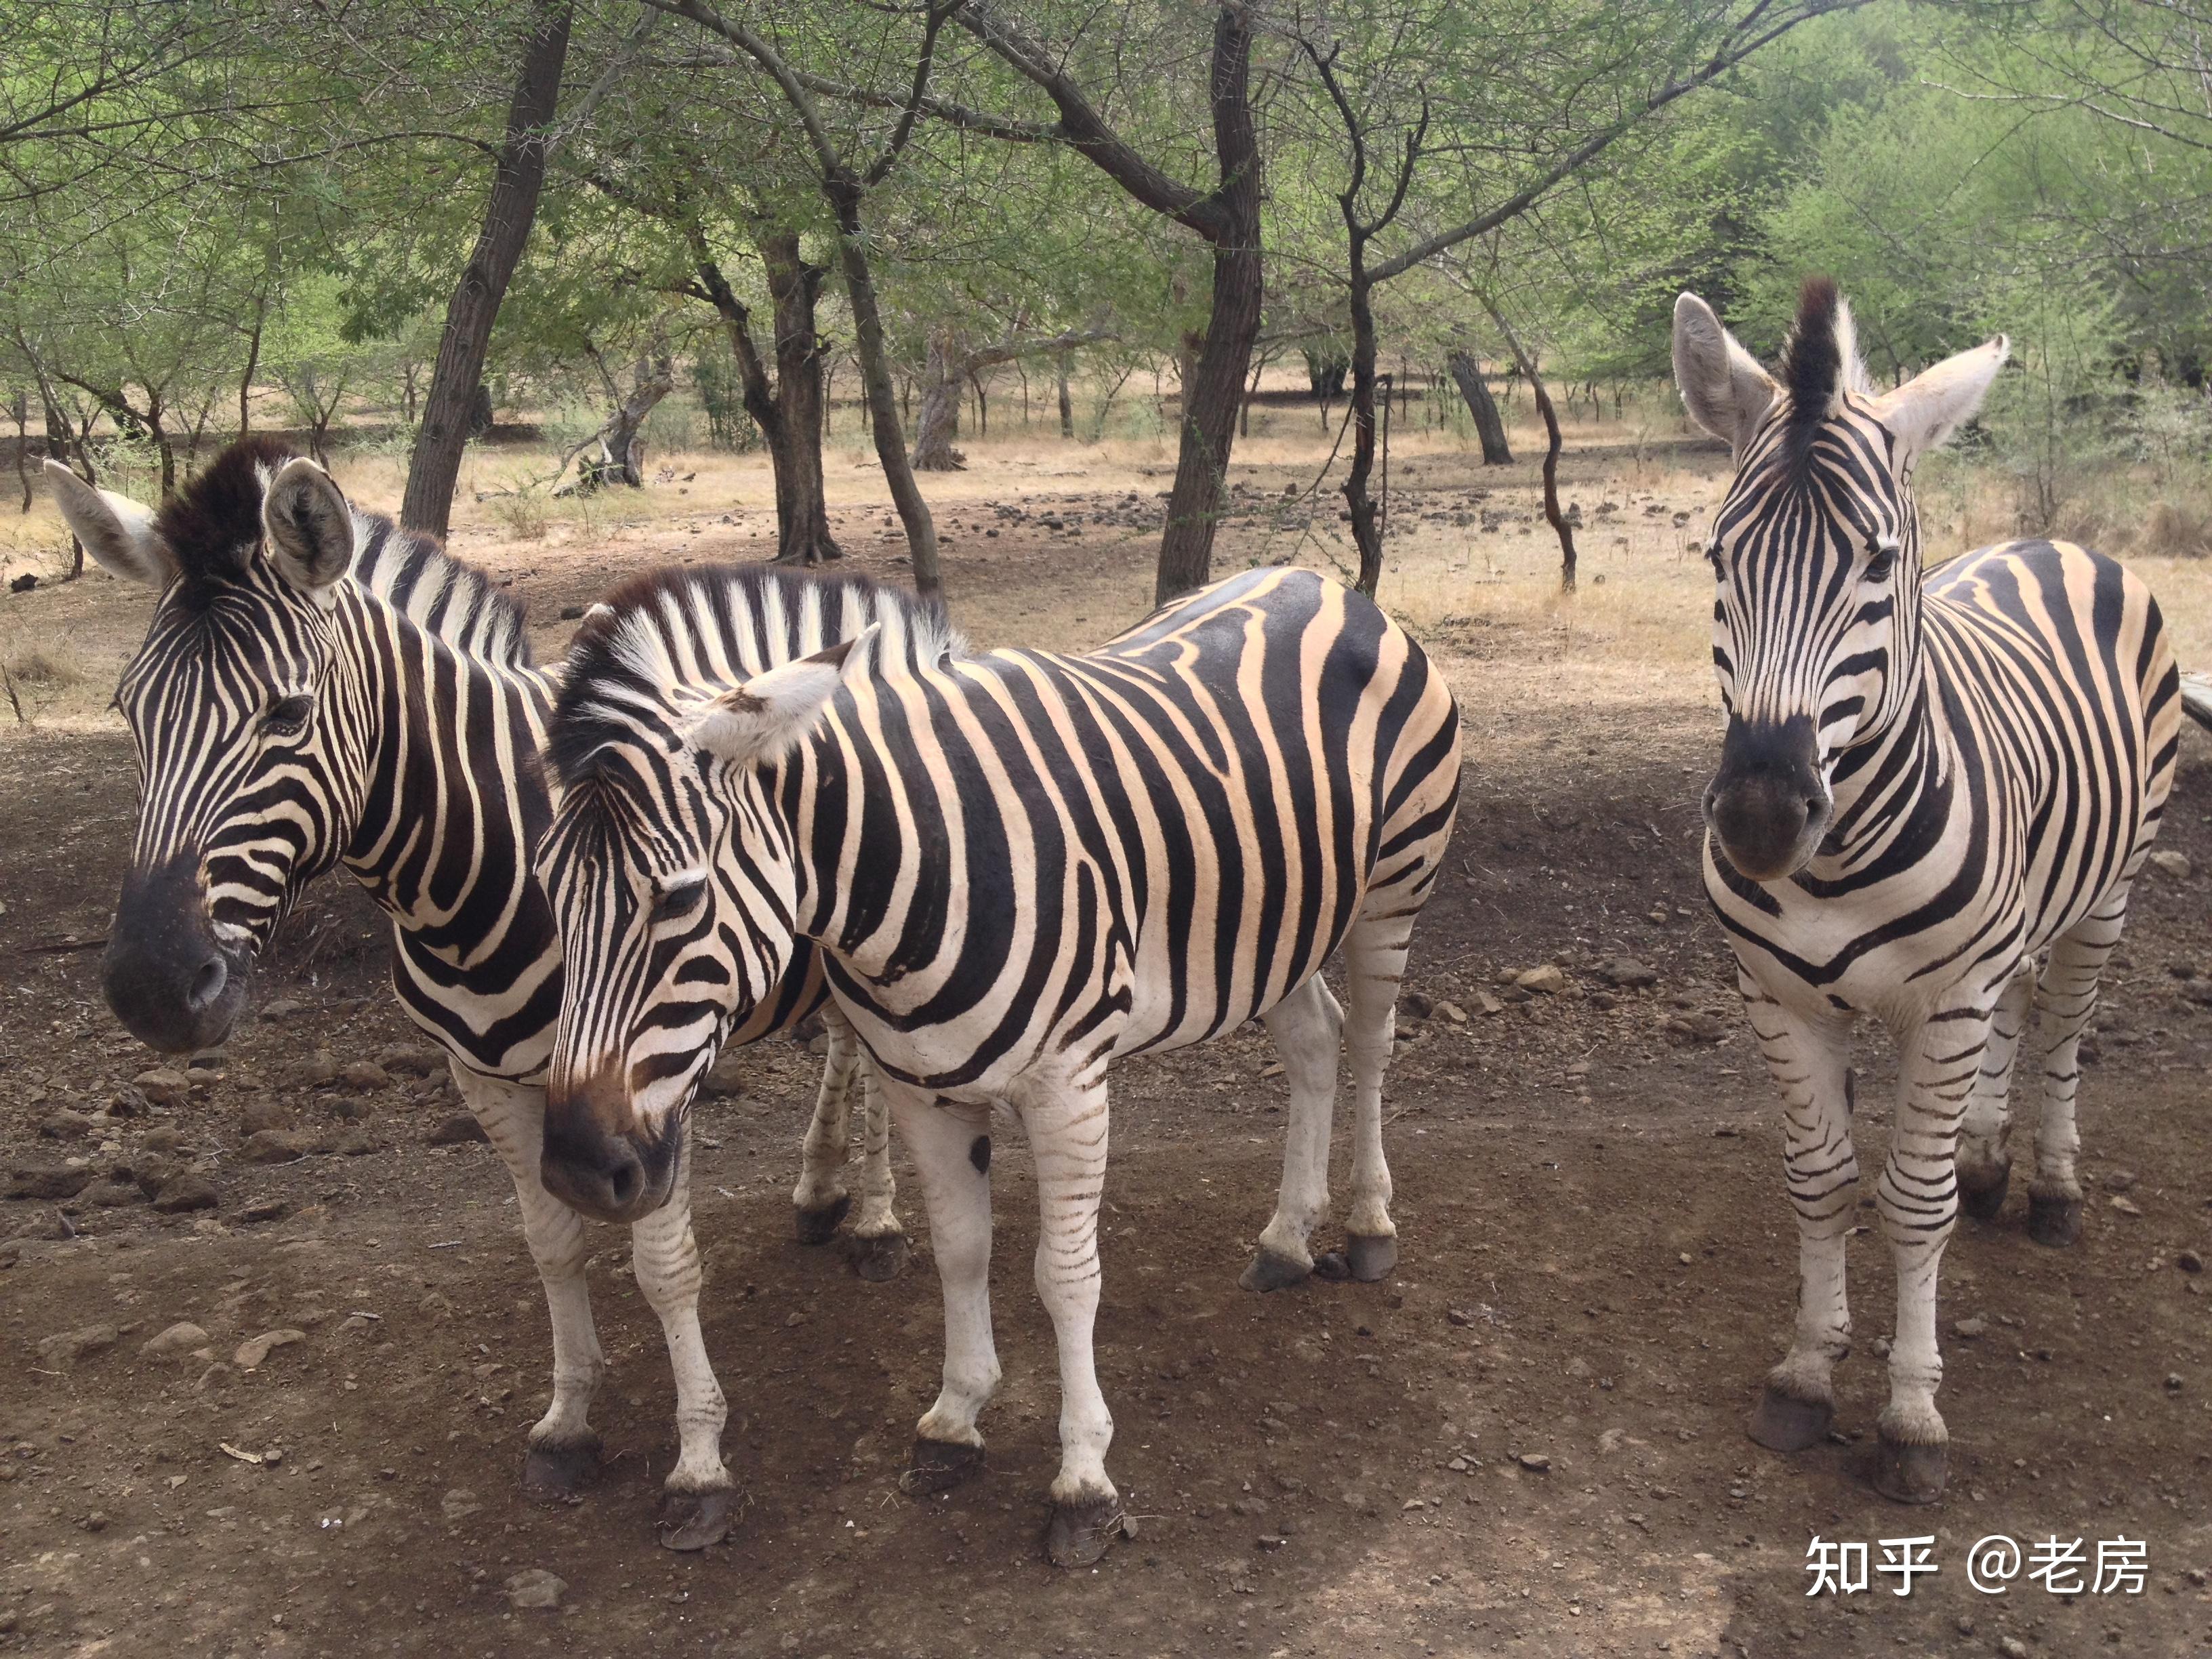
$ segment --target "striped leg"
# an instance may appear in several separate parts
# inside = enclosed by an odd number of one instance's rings
[[[890,1159],[890,1108],[872,1064],[863,1058],[859,1069],[864,1099],[864,1160],[860,1210],[852,1230],[854,1266],[862,1279],[882,1283],[896,1276],[905,1266],[908,1248],[907,1237],[895,1211],[896,1186]]]
[[[802,1168],[793,1196],[795,1231],[799,1243],[812,1246],[829,1243],[851,1204],[842,1175],[848,1152],[848,1121],[852,1088],[860,1059],[859,1045],[849,1024],[833,1004],[826,1004],[821,1011],[830,1043],[814,1113],[803,1144]]]
[[[2095,1008],[2101,971],[2122,935],[2129,896],[2128,884],[2122,883],[2096,910],[2055,943],[2037,990],[2032,1050],[2040,1065],[2042,1097],[2036,1139],[2036,1172],[2030,1186],[2029,1234],[2035,1242],[2051,1247],[2066,1247],[2079,1240],[2082,1224],[2082,1195],[2075,1164],[2081,1148],[2075,1110],[2080,1079],[2079,1040]]]
[[[1382,1094],[1383,1078],[1394,1050],[1395,1006],[1416,912],[1361,917],[1351,928],[1345,948],[1349,1006],[1346,1041],[1354,1102],[1354,1144],[1346,1250],[1352,1278],[1370,1283],[1388,1276],[1396,1262],[1395,1228],[1388,1210],[1393,1190],[1382,1140]]]
[[[689,1181],[690,1156],[688,1138],[669,1198],[663,1206],[632,1226],[633,1271],[640,1288],[662,1324],[677,1391],[678,1462],[665,1480],[660,1542],[674,1550],[703,1549],[726,1537],[734,1516],[733,1482],[720,1454],[720,1441],[726,1414],[726,1401],[706,1352],[697,1312],[702,1275],[691,1222]]]
[[[1936,1014],[1900,1042],[1900,1098],[1887,1158],[1876,1183],[1877,1206],[1898,1273],[1896,1326],[1890,1358],[1890,1398],[1879,1419],[1874,1484],[1884,1496],[1905,1503],[1930,1503],[1941,1496],[1947,1474],[1948,1432],[1934,1401],[1942,1372],[1936,1333],[1937,1286],[1941,1261],[1958,1212],[1954,1160],[1960,1127],[1983,1064],[2001,985],[1989,987],[1983,1000],[1966,1000]]]
[[[1326,1218],[1328,1207],[1328,1173],[1334,1096],[1342,1048],[1343,1013],[1318,972],[1262,1017],[1285,1066],[1291,1097],[1281,1182],[1275,1212],[1261,1236],[1255,1257],[1239,1281],[1248,1290],[1266,1291],[1304,1282],[1315,1269],[1309,1243],[1313,1229]]]
[[[879,1079],[902,1139],[917,1168],[940,1280],[946,1324],[941,1393],[917,1425],[913,1462],[900,1480],[902,1490],[918,1496],[947,1489],[975,1474],[983,1462],[983,1442],[975,1420],[998,1387],[1000,1373],[993,1338],[988,1278],[991,1245],[989,1111],[986,1107],[937,1103],[930,1095],[902,1083]]]
[[[1978,1220],[1993,1218],[2002,1207],[2011,1169],[2008,1139],[2011,1125],[2010,1084],[2020,1042],[2028,1023],[2036,981],[2033,962],[2030,959],[2006,985],[1993,1018],[1989,1043],[1963,1122],[1957,1165],[1960,1208]]]
[[[1800,1278],[1796,1325],[1789,1353],[1770,1373],[1747,1427],[1751,1439],[1778,1452],[1798,1451],[1825,1439],[1833,1419],[1832,1367],[1849,1352],[1851,1330],[1846,1286],[1845,1247],[1856,1201],[1858,1171],[1851,1137],[1852,1091],[1846,1024],[1810,1020],[1768,995],[1748,975],[1739,974],[1739,984],[1753,1030],[1785,1108],[1785,1175],[1798,1229]]]
[[[1016,1098],[1035,1158],[1042,1227],[1034,1263],[1035,1285],[1054,1328],[1062,1395],[1060,1425],[1062,1462],[1050,1491],[1054,1509],[1047,1541],[1048,1557],[1059,1566],[1085,1566],[1097,1560],[1122,1528],[1121,1499],[1103,1466],[1114,1425],[1097,1376],[1093,1344],[1101,1283],[1097,1224],[1108,1153],[1109,1109],[1103,1067],[1086,1081],[1026,1085]]]
[[[583,1218],[546,1191],[540,1176],[544,1111],[543,1087],[497,1081],[454,1064],[451,1072],[465,1100],[511,1175],[527,1244],[540,1274],[550,1312],[554,1358],[552,1402],[531,1431],[522,1484],[527,1495],[546,1502],[574,1499],[599,1468],[600,1442],[588,1423],[588,1409],[607,1369],[593,1325],[584,1267],[587,1255]]]

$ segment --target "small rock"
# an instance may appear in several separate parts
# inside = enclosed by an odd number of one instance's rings
[[[427,1077],[443,1071],[448,1063],[443,1051],[429,1046],[398,1044],[381,1048],[374,1057],[375,1063],[388,1073]]]
[[[112,1177],[95,1182],[85,1189],[80,1196],[82,1202],[101,1207],[118,1207],[146,1201],[145,1196],[136,1184],[128,1179]]]
[[[2178,851],[2164,850],[2152,853],[2148,861],[2162,873],[2177,880],[2188,880],[2192,873],[2192,866],[2186,855]]]
[[[2176,1265],[2183,1273],[2194,1275],[2200,1273],[2203,1271],[2203,1259],[2197,1251],[2191,1249],[2183,1249],[2175,1257]]]
[[[1518,973],[1513,981],[1516,986],[1523,990],[1545,994],[1557,994],[1565,988],[1566,981],[1563,971],[1555,965],[1548,963]]]
[[[541,1568],[531,1568],[514,1574],[506,1580],[507,1599],[512,1606],[519,1609],[554,1609],[561,1607],[561,1600],[568,1587],[566,1582],[550,1571]]]
[[[189,1099],[191,1083],[184,1073],[167,1067],[158,1067],[143,1073],[133,1079],[133,1085],[150,1102],[158,1106],[177,1107],[185,1103]]]
[[[2164,1386],[2169,1393],[2180,1393],[2185,1386],[2185,1378],[2180,1373],[2169,1373],[2165,1379]]]
[[[157,1125],[147,1131],[143,1144],[149,1153],[165,1154],[176,1152],[181,1144],[181,1134],[175,1127],[169,1125]]]
[[[250,1097],[240,1105],[240,1132],[249,1137],[270,1131],[279,1131],[288,1128],[293,1121],[293,1115],[288,1107],[275,1096],[264,1094]]]
[[[339,1156],[350,1158],[374,1154],[386,1150],[388,1143],[374,1131],[367,1128],[356,1127],[346,1133],[337,1143],[335,1150]]]
[[[1641,988],[1656,984],[1657,978],[1656,971],[1633,957],[1624,957],[1610,961],[1599,969],[1599,976],[1613,986],[1620,988]]]
[[[1487,989],[1476,992],[1477,1005],[1480,1010],[1485,1016],[1493,1016],[1501,1013],[1504,1005],[1498,997]]]
[[[258,1369],[276,1348],[304,1341],[307,1334],[297,1328],[282,1328],[264,1333],[240,1344],[234,1354],[234,1362],[240,1370],[250,1371]]]
[[[2030,1659],[2030,1650],[2020,1638],[2007,1635],[1999,1638],[1996,1645],[1996,1650],[2002,1659]]]
[[[2133,1171],[2117,1170],[2107,1173],[2103,1182],[2109,1192],[2120,1193],[2130,1191],[2138,1183],[2139,1177]]]
[[[1470,1467],[1465,1456],[1456,1455],[1447,1461],[1445,1467],[1449,1471],[1457,1473],[1468,1473]]]
[[[2124,1195],[2114,1195],[2108,1200],[2112,1208],[2125,1215],[2138,1217],[2144,1213],[2139,1206]]]
[[[206,1346],[210,1340],[207,1331],[191,1322],[179,1322],[169,1326],[141,1345],[138,1352],[143,1358],[157,1358],[187,1353]]]
[[[392,1078],[383,1066],[372,1060],[355,1060],[346,1064],[338,1071],[338,1080],[349,1088],[363,1093],[388,1087]]]
[[[469,1489],[457,1488],[445,1492],[441,1502],[441,1513],[447,1523],[455,1523],[479,1511],[483,1507],[476,1494]]]
[[[1961,1340],[1971,1340],[1978,1339],[1985,1334],[1988,1328],[1987,1321],[1978,1316],[1954,1321],[1952,1329],[1954,1335]]]
[[[743,1050],[732,1048],[723,1052],[700,1081],[697,1091],[702,1097],[715,1099],[736,1098],[744,1093],[745,1069]]]
[[[279,1023],[296,1017],[304,1011],[304,1004],[295,1000],[285,998],[270,1000],[261,1008],[260,1016],[263,1019]]]
[[[1679,1045],[1717,1043],[1729,1034],[1728,1023],[1708,1011],[1693,1011],[1672,1015],[1664,1021],[1662,1030],[1668,1040]]]
[[[119,1332],[113,1324],[98,1323],[50,1335],[35,1344],[42,1370],[67,1370],[81,1358],[107,1349],[118,1340]]]
[[[1551,1460],[1547,1455],[1533,1452],[1525,1452],[1518,1455],[1516,1461],[1522,1468],[1529,1471],[1540,1473],[1548,1472],[1551,1468]]]
[[[1401,1513],[1419,1511],[1425,1510],[1426,1506],[1425,1500],[1416,1498],[1405,1501],[1401,1505]]]
[[[29,1164],[15,1166],[10,1172],[7,1194],[8,1198],[56,1200],[73,1198],[92,1182],[95,1173],[89,1164],[77,1161],[61,1164]]]
[[[185,1171],[171,1177],[161,1185],[153,1198],[153,1207],[161,1213],[182,1213],[216,1208],[220,1197],[213,1182],[206,1176],[193,1171]]]
[[[1464,1009],[1456,1004],[1449,1001],[1439,1001],[1436,1006],[1436,1013],[1455,1024],[1466,1024],[1468,1018]]]
[[[240,1148],[240,1156],[246,1162],[257,1164],[276,1164],[295,1161],[306,1155],[308,1149],[308,1138],[296,1132],[276,1129],[265,1129],[249,1136]]]
[[[425,1136],[425,1144],[433,1146],[446,1146],[477,1142],[488,1142],[488,1138],[482,1126],[471,1113],[462,1111],[447,1115]]]
[[[234,1219],[239,1224],[247,1225],[261,1224],[281,1219],[291,1212],[290,1201],[282,1198],[265,1198],[251,1202],[236,1212]]]
[[[326,1085],[337,1080],[338,1068],[334,1057],[328,1049],[318,1049],[309,1055],[289,1062],[279,1070],[276,1079],[280,1086],[289,1090],[311,1090]]]
[[[64,1109],[57,1111],[40,1120],[37,1127],[37,1133],[41,1138],[59,1140],[82,1139],[89,1134],[96,1126],[92,1117],[70,1110]]]
[[[1435,1012],[1435,1001],[1425,994],[1416,991],[1407,990],[1401,992],[1397,1003],[1398,1012],[1403,1016],[1416,1020],[1427,1020]]]

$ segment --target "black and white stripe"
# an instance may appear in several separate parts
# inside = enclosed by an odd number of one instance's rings
[[[161,590],[149,628],[118,694],[138,753],[142,804],[104,977],[110,1002],[136,1034],[169,1052],[220,1043],[242,1007],[250,967],[310,881],[343,862],[393,921],[395,990],[410,1014],[453,1057],[454,1079],[510,1170],[552,1315],[554,1403],[532,1432],[527,1482],[544,1492],[571,1492],[596,1454],[587,1410],[605,1369],[588,1304],[582,1223],[540,1181],[544,1079],[560,1002],[561,956],[530,856],[551,814],[538,752],[556,686],[529,659],[520,611],[481,576],[381,516],[352,510],[324,471],[265,439],[234,446],[157,514],[51,468],[53,489],[72,526],[104,567]],[[663,1322],[677,1378],[683,1451],[672,1486],[692,1506],[678,1533],[687,1542],[723,1523],[729,1480],[718,1449],[725,1406],[697,1329],[699,1264],[686,1198],[633,1230],[636,1275]],[[847,1202],[841,1178],[854,1048],[841,1020],[798,1194],[802,1236],[825,1237]],[[872,1123],[863,1218],[869,1262],[894,1266],[902,1239],[890,1210],[886,1118]],[[800,963],[754,1035],[783,1028],[824,1000],[820,974]],[[805,654],[842,636],[804,629],[775,636],[774,649]],[[822,613],[810,627],[866,626],[866,619]]]
[[[1350,1269],[1377,1278],[1395,1258],[1379,1102],[1410,929],[1437,877],[1457,799],[1460,736],[1453,699],[1420,649],[1371,603],[1313,572],[1267,569],[1231,578],[1176,603],[1093,654],[949,653],[921,621],[894,622],[865,647],[750,676],[737,659],[718,596],[727,573],[674,572],[634,592],[579,637],[551,736],[564,793],[538,864],[562,925],[568,978],[549,1096],[548,1181],[605,1213],[652,1201],[683,1156],[686,1103],[725,1024],[756,1018],[799,940],[817,943],[837,997],[875,1062],[926,1190],[948,1323],[944,1391],[921,1424],[909,1490],[948,1485],[981,1461],[976,1418],[999,1377],[988,1306],[989,1108],[1002,1100],[1019,1112],[1035,1152],[1043,1226],[1035,1278],[1058,1333],[1064,1401],[1051,1553],[1063,1563],[1096,1559],[1120,1514],[1103,1463],[1111,1427],[1091,1358],[1109,1061],[1208,1039],[1258,1016],[1283,1051],[1293,1105],[1282,1199],[1248,1282],[1267,1287],[1311,1271],[1308,1235],[1327,1210],[1327,1150],[1340,1041],[1347,1039],[1357,1103]],[[1340,945],[1348,967],[1348,1019],[1318,974]]]
[[[2002,339],[1960,355],[1886,395],[1872,391],[1832,283],[1808,283],[1778,377],[1768,377],[1693,295],[1677,302],[1676,377],[1693,416],[1734,447],[1739,470],[1714,521],[1715,660],[1729,720],[1719,769],[1707,794],[1706,887],[1737,955],[1747,1007],[1786,1108],[1788,1181],[1800,1228],[1801,1285],[1796,1335],[1751,1421],[1753,1438],[1783,1450],[1814,1443],[1833,1417],[1832,1366],[1850,1345],[1844,1266],[1856,1194],[1847,1042],[1854,1018],[1869,1012],[1889,1028],[1902,1055],[1898,1113],[1875,1198],[1899,1274],[1897,1319],[1875,1482],[1889,1497],[1928,1502],[1943,1489],[1948,1436],[1934,1400],[1942,1370],[1935,1327],[1937,1269],[1959,1207],[1987,1218],[2002,1207],[2008,1175],[2009,1085],[2024,1044],[2039,1096],[2028,1229],[2039,1243],[2064,1245],[2080,1234],[2076,1047],[2171,787],[2181,712],[2173,657],[2151,593],[2117,562],[2062,541],[2019,541],[1978,551],[1924,576],[1911,479],[1916,461],[1973,413],[2007,354]]]

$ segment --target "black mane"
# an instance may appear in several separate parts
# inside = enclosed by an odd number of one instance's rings
[[[1837,283],[1828,276],[1812,276],[1802,283],[1797,315],[1784,347],[1781,376],[1787,397],[1788,449],[1794,466],[1802,469],[1809,458],[1818,430],[1832,412],[1844,369],[1837,327],[1839,302]]]
[[[277,438],[256,435],[234,441],[157,511],[154,526],[176,560],[188,591],[204,594],[246,578],[252,556],[263,535],[262,510],[265,477],[295,457],[295,452]]]

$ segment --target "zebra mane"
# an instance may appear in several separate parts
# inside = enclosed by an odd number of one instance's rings
[[[482,573],[452,558],[430,538],[401,529],[388,516],[355,507],[356,552],[350,574],[362,586],[404,613],[419,626],[468,654],[508,666],[527,666],[530,659],[522,610]],[[156,512],[155,527],[179,565],[178,598],[191,611],[204,611],[224,588],[247,582],[264,534],[262,510],[267,481],[297,453],[276,437],[255,435],[232,443]]]
[[[878,627],[867,669],[920,669],[965,653],[969,647],[937,604],[857,574],[811,575],[758,565],[664,566],[631,578],[592,608],[570,648],[544,756],[563,787],[572,788],[596,774],[610,745],[636,739],[641,726],[668,726],[690,696],[727,689],[717,662],[746,678]]]
[[[1809,458],[1818,429],[1834,412],[1842,392],[1867,393],[1871,385],[1856,349],[1855,321],[1832,277],[1812,276],[1802,283],[1797,314],[1785,344],[1779,377],[1784,390],[1789,450],[1794,464],[1801,470]]]

